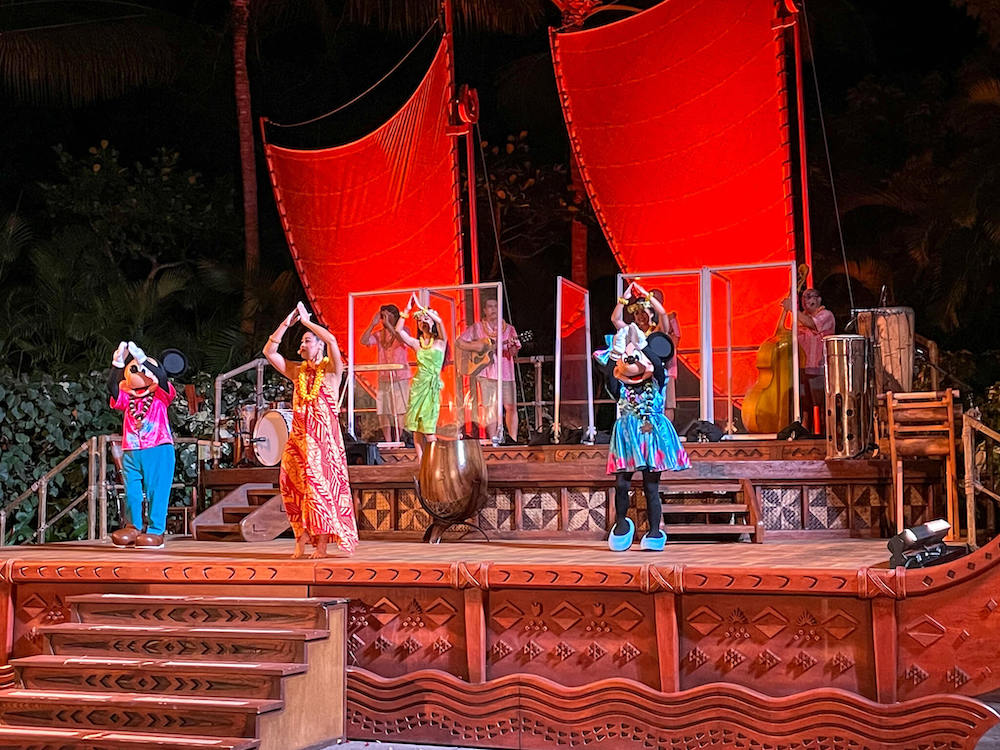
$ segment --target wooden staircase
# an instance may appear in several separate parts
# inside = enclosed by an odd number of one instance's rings
[[[126,750],[130,748],[236,750],[291,750],[343,738],[345,600],[95,594],[70,597],[71,621],[38,628],[45,641],[45,653],[11,660],[20,685],[0,691],[0,750]]]
[[[191,533],[197,541],[243,541],[252,542],[273,540],[289,528],[280,493],[273,483],[247,483],[239,486],[196,517],[191,524]]]
[[[759,499],[750,481],[745,479],[722,481],[674,481],[661,476],[660,493],[663,503],[664,516],[681,520],[669,523],[665,522],[663,528],[669,536],[724,537],[733,536],[733,542],[746,533],[752,543],[762,543],[764,539],[764,528]]]

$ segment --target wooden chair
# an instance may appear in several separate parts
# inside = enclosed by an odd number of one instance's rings
[[[959,397],[958,391],[949,389],[944,391],[896,393],[889,391],[885,396],[890,455],[893,470],[894,514],[897,534],[904,529],[904,486],[903,457],[942,457],[945,462],[946,517],[952,528],[949,539],[955,538],[958,534],[959,512],[958,508],[955,415],[954,400]]]

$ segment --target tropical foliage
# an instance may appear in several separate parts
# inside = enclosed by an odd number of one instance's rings
[[[0,369],[0,499],[9,502],[30,488],[34,482],[91,436],[121,432],[121,415],[109,408],[105,372],[97,371],[72,379],[58,379],[48,375],[16,375],[6,369]],[[196,408],[190,409],[186,389],[180,388],[170,410],[170,419],[175,437],[210,439],[214,429],[214,408],[213,375],[199,374],[189,376],[199,400]],[[48,519],[52,518],[87,489],[86,460],[79,460],[54,476],[48,488]],[[8,544],[29,541],[37,528],[37,499],[33,494],[7,516]],[[83,502],[48,531],[48,541],[78,538],[85,535],[87,527],[87,507]],[[199,459],[196,444],[179,444],[175,481],[196,487]],[[236,413],[238,405],[252,401],[252,382],[246,378],[232,382],[223,392],[222,413],[227,417]],[[288,381],[272,373],[265,384],[265,400],[286,400],[290,397]],[[175,489],[171,504],[191,504],[191,492]],[[117,492],[111,491],[109,499],[113,511]],[[223,466],[230,458],[228,447],[222,456]]]
[[[125,164],[116,150],[104,140],[80,157],[55,148],[55,178],[37,187],[38,202],[32,211],[24,209],[7,216],[0,248],[0,281],[7,294],[0,312],[0,361],[19,372],[44,371],[58,376],[106,366],[110,353],[120,340],[137,340],[151,352],[174,346],[187,351],[201,363],[213,358],[212,366],[223,366],[246,354],[242,341],[231,342],[227,356],[211,348],[236,327],[240,289],[236,279],[225,280],[212,269],[238,267],[239,241],[231,188],[225,181],[209,185],[199,173],[182,168],[179,154],[162,148],[147,161]]]

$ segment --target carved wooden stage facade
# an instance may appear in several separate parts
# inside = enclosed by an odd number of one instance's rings
[[[996,655],[1000,634],[999,541],[945,566],[914,571],[888,570],[883,539],[770,540],[765,544],[672,544],[662,553],[611,553],[601,543],[569,540],[448,543],[432,546],[400,541],[365,541],[353,558],[292,561],[290,540],[245,545],[171,540],[163,551],[118,551],[102,545],[67,544],[7,549],[1,579],[7,658],[37,654],[45,644],[38,627],[67,620],[69,596],[100,593],[126,594],[348,598],[347,737],[358,739],[416,741],[508,748],[751,748],[972,748],[997,717],[973,697],[1000,689]],[[334,709],[316,697],[316,711]]]
[[[892,489],[890,462],[884,459],[826,461],[824,441],[776,441],[771,440],[686,444],[694,465],[690,471],[664,474],[661,489],[669,490],[670,482],[723,482],[747,479],[757,492],[767,533],[797,535],[816,532],[830,536],[879,537],[890,525]],[[613,506],[611,479],[606,472],[607,446],[518,446],[483,449],[489,467],[490,499],[477,521],[493,538],[561,538],[598,539],[605,536]],[[430,521],[414,490],[415,459],[412,450],[384,451],[385,465],[349,467],[362,538],[420,539]],[[908,462],[904,520],[909,525],[921,523],[944,514],[940,463],[933,461]],[[278,469],[253,468],[207,472],[203,479],[207,489],[217,495],[246,483],[277,483]]]

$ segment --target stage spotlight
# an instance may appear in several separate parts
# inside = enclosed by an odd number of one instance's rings
[[[891,554],[890,563],[891,567],[903,567],[908,569],[928,567],[941,564],[958,558],[968,553],[967,546],[946,545],[943,540],[952,526],[945,520],[937,519],[927,523],[905,529],[888,541],[887,547]]]

